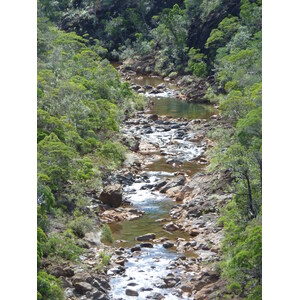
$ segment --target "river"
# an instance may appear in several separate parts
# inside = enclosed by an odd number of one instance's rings
[[[124,135],[130,138],[140,138],[140,155],[143,161],[143,167],[139,173],[134,175],[134,182],[123,186],[124,198],[131,203],[132,207],[145,211],[144,215],[138,219],[110,224],[115,239],[121,249],[119,258],[125,259],[124,272],[118,273],[113,269],[109,271],[111,278],[110,283],[111,287],[110,298],[118,299],[193,299],[189,295],[176,288],[176,278],[183,271],[173,263],[182,257],[183,253],[177,252],[175,247],[165,248],[162,242],[169,240],[174,243],[180,239],[189,242],[191,237],[188,233],[179,230],[171,232],[162,227],[170,221],[169,211],[177,202],[155,189],[158,183],[164,178],[180,176],[188,177],[198,172],[204,172],[207,164],[198,159],[204,151],[203,145],[195,140],[197,132],[197,122],[191,123],[190,120],[206,119],[217,113],[216,109],[211,105],[190,103],[184,102],[176,98],[176,90],[174,86],[158,78],[152,77],[140,77],[134,76],[130,79],[136,90],[143,91],[151,106],[145,113],[139,113],[133,120],[128,120],[121,130]],[[153,247],[141,247],[140,251],[133,252],[129,249],[140,243],[135,238],[148,233],[155,233],[155,239],[151,242]],[[164,279],[169,276],[174,277],[174,286]],[[148,123],[149,117],[155,113],[159,117]],[[193,256],[193,253],[184,253],[184,256]]]

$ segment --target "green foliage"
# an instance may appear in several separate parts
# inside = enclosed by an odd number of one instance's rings
[[[47,237],[44,232],[39,226],[37,229],[37,264],[38,270],[40,267],[40,261],[43,256],[43,250],[42,248],[44,243],[46,243],[47,239]]]
[[[108,160],[112,166],[109,167],[114,168],[121,165],[124,159],[125,147],[121,144],[118,142],[106,141],[108,142],[103,143],[102,146],[97,149],[97,153],[99,157],[103,159],[104,162]],[[108,164],[108,163],[109,162],[105,163]]]
[[[159,24],[156,28],[152,30],[152,35],[154,40],[156,44],[160,45],[161,49],[160,54],[160,58],[163,62],[159,68],[162,69],[167,68],[166,72],[170,72],[174,70],[172,66],[167,66],[171,64],[180,65],[185,60],[186,56],[185,51],[186,43],[188,35],[186,17],[183,9],[182,11],[178,5],[179,4],[175,4],[172,9],[167,9],[163,10]]]
[[[207,74],[207,66],[204,60],[204,54],[201,53],[199,49],[197,49],[191,48],[188,54],[189,58],[188,65],[189,68],[193,73],[195,75],[198,77],[205,77]]]
[[[242,4],[240,13],[242,22],[250,31],[254,33],[259,31],[261,30],[262,22],[262,13],[261,0],[256,1],[242,0],[241,2]]]
[[[229,18],[227,17],[220,22],[217,29],[213,29],[205,45],[206,48],[214,49],[222,47],[230,40],[233,35],[237,31],[239,24],[239,19],[236,17],[231,17]]]
[[[48,176],[44,174],[38,174],[37,191],[38,202],[40,206],[43,210],[45,210],[49,211],[51,207],[53,207],[55,203],[55,199],[53,194],[49,186],[47,186],[47,182],[50,180]]]
[[[217,9],[222,4],[222,0],[184,0],[185,7],[186,9],[186,13],[189,19],[189,21],[192,25],[198,18],[202,21],[205,21],[207,17],[212,11]]]
[[[76,261],[78,259],[79,255],[83,253],[83,249],[77,246],[74,239],[67,236],[63,236],[59,234],[54,234],[49,237],[47,242],[44,244],[42,248],[44,256],[49,257],[57,257],[68,260],[72,261]]]
[[[55,191],[61,189],[64,182],[69,178],[72,171],[73,171],[72,162],[75,152],[74,150],[63,143],[59,139],[54,133],[52,133],[43,139],[38,145],[38,170],[41,174],[45,174],[49,179],[49,185],[51,189]]]
[[[110,256],[104,253],[103,255],[103,253],[99,256],[103,259],[101,261],[103,266],[108,266],[110,262]]]
[[[225,259],[222,265],[223,275],[224,276],[230,279],[230,283],[229,290],[234,292],[237,294],[247,295],[247,299],[261,299],[261,292],[262,260],[262,232],[261,225],[256,224],[256,221],[251,223],[242,231],[238,230],[239,225],[237,220],[233,219],[229,221],[225,221],[227,232],[235,232],[235,235],[231,234],[226,234],[224,239],[223,248]],[[232,214],[228,213],[227,218],[232,217]]]
[[[37,299],[46,300],[63,300],[64,298],[64,293],[60,283],[59,279],[55,278],[54,276],[50,275],[43,271],[39,271],[37,275],[37,291],[38,289],[37,295]]]
[[[68,226],[73,232],[77,237],[82,238],[84,237],[86,233],[92,230],[93,226],[91,219],[86,216],[83,215],[83,216],[74,217],[76,218],[68,224]]]
[[[110,255],[103,252],[100,252],[99,255],[101,259],[101,262],[103,266],[108,266],[110,262],[110,257],[111,259]]]
[[[109,225],[105,224],[104,224],[101,231],[101,241],[109,243],[113,243],[114,240],[111,229],[110,229]]]
[[[232,124],[232,128],[226,130],[218,129],[212,134],[212,138],[218,141],[218,145],[211,153],[212,168],[216,168],[230,172],[232,180],[228,188],[234,197],[226,206],[219,221],[224,227],[225,235],[222,245],[223,260],[221,264],[222,274],[229,282],[228,290],[244,299],[261,299],[262,279],[262,251],[261,247],[262,241],[261,225],[262,203],[262,109],[261,58],[261,8],[259,4],[245,0],[242,4],[239,22],[232,22],[226,21],[225,27],[220,23],[218,28],[211,35],[207,42],[207,47],[218,46],[215,62],[217,77],[220,87],[223,91],[223,95],[218,96],[223,117]]]
[[[102,272],[104,268],[108,266],[110,262],[111,256],[108,254],[104,252],[99,252],[99,255],[100,261],[97,265],[95,269],[100,271]]]

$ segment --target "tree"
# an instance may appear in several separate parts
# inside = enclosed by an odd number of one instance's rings
[[[163,49],[160,51],[162,60],[167,63],[173,63],[175,67],[175,65],[179,65],[179,69],[187,57],[185,52],[186,42],[188,34],[186,16],[185,18],[184,10],[181,10],[178,4],[175,4],[172,9],[167,9],[163,10],[158,27],[152,31],[152,35],[157,44]],[[171,71],[171,68],[168,69]]]
[[[199,49],[197,49],[191,48],[188,54],[190,58],[188,62],[188,66],[189,68],[193,73],[195,75],[198,77],[202,77],[204,78],[207,74],[207,66],[204,60],[205,56],[201,53]]]
[[[72,161],[75,155],[75,151],[71,148],[66,145],[53,133],[52,133],[43,139],[38,145],[38,171],[42,174],[48,175],[49,181],[49,185],[51,190],[55,191],[60,190],[65,182],[69,179],[73,171]]]

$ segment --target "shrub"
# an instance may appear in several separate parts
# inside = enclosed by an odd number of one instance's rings
[[[110,261],[110,255],[105,253],[106,252],[101,252],[100,251],[99,256],[101,259],[97,266],[96,266],[95,270],[98,270],[102,272],[104,268],[105,267],[109,265]]]
[[[207,74],[207,66],[205,62],[204,61],[205,56],[201,53],[199,49],[197,49],[191,48],[188,54],[189,58],[190,58],[188,62],[188,69],[192,71],[195,76],[200,77],[205,77]]]
[[[137,95],[139,96],[135,97],[134,102],[134,107],[136,110],[143,111],[145,109],[145,105],[146,103],[145,98],[141,95]]]
[[[169,78],[173,79],[179,74],[176,72],[171,72],[168,76]]]
[[[79,255],[83,253],[83,249],[79,247],[76,245],[74,240],[65,236],[66,237],[63,237],[58,234],[53,234],[43,246],[43,252],[44,256],[56,257],[60,257],[67,260],[74,261],[78,259]]]
[[[68,226],[78,238],[83,238],[87,232],[92,230],[93,226],[92,221],[86,216],[81,216],[77,217],[72,221],[68,224]]]
[[[111,243],[113,243],[114,239],[112,235],[112,232],[109,226],[110,225],[105,224],[102,228],[101,233],[101,241]]]
[[[37,299],[40,300],[63,300],[64,298],[64,294],[62,288],[61,288],[59,279],[55,278],[54,276],[50,275],[43,271],[39,271],[37,277]]]
[[[99,254],[102,259],[101,260],[101,264],[102,262],[103,266],[108,266],[110,262],[110,255],[103,252],[100,252]]]

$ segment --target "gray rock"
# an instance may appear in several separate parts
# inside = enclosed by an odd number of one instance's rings
[[[98,278],[97,281],[99,282],[103,289],[107,290],[111,289],[110,285],[106,280]]]
[[[77,273],[72,279],[72,281],[73,287],[76,283],[81,282],[87,282],[91,284],[93,280],[92,276],[88,273]]]
[[[165,193],[168,189],[179,186],[183,186],[186,180],[185,176],[181,175],[182,176],[178,176],[170,182],[165,185],[160,191],[161,193]]]
[[[172,222],[166,224],[162,227],[166,230],[169,231],[175,231],[179,229],[179,227]]]
[[[152,291],[153,289],[149,287],[150,288],[143,288],[145,287],[141,288],[141,291]]]
[[[136,284],[138,283],[132,282],[127,285],[129,286],[135,286],[139,284]]]
[[[174,246],[174,243],[167,241],[163,243],[163,247],[167,249],[168,248],[170,248]]]
[[[77,292],[82,295],[89,291],[90,291],[94,288],[89,283],[85,282],[78,282],[74,284],[75,290]]]
[[[139,245],[135,245],[137,246],[131,248],[131,252],[141,251],[141,247]]]
[[[162,89],[166,88],[166,85],[163,83],[159,84],[156,88],[158,89]]]
[[[70,277],[74,276],[74,272],[73,269],[70,268],[70,267],[66,267],[63,269],[64,273],[65,278],[66,277]]]
[[[138,296],[139,295],[137,291],[127,288],[125,291],[126,295],[131,296]]]
[[[52,275],[58,278],[58,277],[63,276],[65,276],[65,272],[64,272],[63,268],[62,268],[58,266],[57,266],[50,272],[51,274]]]
[[[104,293],[106,292],[106,289],[101,285],[102,284],[97,281],[97,280],[93,280],[92,285],[93,286],[99,290]]]
[[[145,298],[149,299],[160,300],[164,299],[164,296],[159,293],[152,293]]]
[[[143,242],[139,245],[143,248],[153,248],[153,244],[149,242]]]

